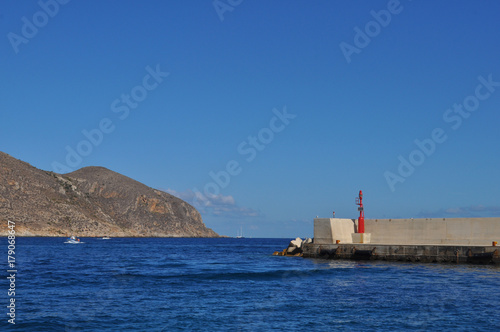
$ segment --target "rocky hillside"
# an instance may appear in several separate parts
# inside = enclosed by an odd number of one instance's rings
[[[63,175],[41,170],[1,152],[0,154],[0,235],[7,235],[7,220],[15,221],[17,236],[68,236],[72,234],[83,237],[101,236],[164,237],[219,237],[216,233],[205,226],[198,211],[187,203],[167,193],[153,189],[132,179],[102,167],[88,167]]]

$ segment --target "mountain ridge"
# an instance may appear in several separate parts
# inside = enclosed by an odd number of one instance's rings
[[[16,223],[16,236],[68,236],[74,234],[83,237],[100,236],[127,237],[220,237],[217,233],[205,226],[198,211],[185,201],[162,191],[151,188],[129,177],[100,166],[85,167],[70,173],[62,174],[41,170],[0,151],[0,235],[7,235],[7,219]]]

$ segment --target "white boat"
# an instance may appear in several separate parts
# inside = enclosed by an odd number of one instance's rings
[[[105,236],[101,238],[103,239],[101,240],[108,240],[111,238],[107,236]]]
[[[63,243],[72,244],[81,244],[85,242],[81,242],[80,239],[79,239],[74,236],[70,236],[72,237],[68,238],[66,242]]]

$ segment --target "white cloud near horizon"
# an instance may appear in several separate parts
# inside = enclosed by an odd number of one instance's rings
[[[241,207],[237,205],[235,199],[230,195],[206,195],[206,196],[199,192],[188,190],[180,192],[170,188],[164,191],[187,202],[192,205],[202,213],[217,217],[233,218],[250,217],[256,217],[261,216],[260,212],[254,209],[246,207]]]

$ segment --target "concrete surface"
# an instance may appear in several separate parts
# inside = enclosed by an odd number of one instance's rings
[[[400,245],[458,245],[481,246],[491,246],[493,241],[500,243],[500,218],[430,218],[408,219],[365,219],[365,233],[371,233],[370,243],[375,244]],[[337,239],[342,243],[354,243],[350,233],[355,233],[357,228],[357,219],[323,218],[315,218],[314,223],[314,244],[335,244]]]
[[[362,260],[401,261],[403,262],[452,263],[489,264],[500,265],[500,247],[490,246],[473,246],[429,245],[385,245],[363,244],[329,244],[321,245],[313,243],[303,246],[303,257],[310,258],[337,259]]]
[[[351,233],[352,243],[371,243],[371,233],[366,233],[367,232],[363,233]]]
[[[326,218],[315,218],[314,221],[314,243],[321,244],[328,244],[335,243],[337,239],[342,243],[352,243],[352,239],[351,234],[356,231],[355,224],[355,219]]]

